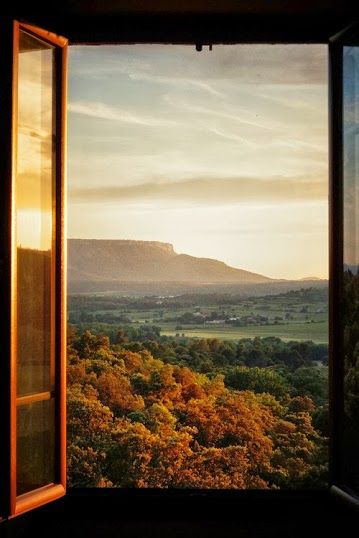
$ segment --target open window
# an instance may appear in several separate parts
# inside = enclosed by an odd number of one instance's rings
[[[0,146],[1,152],[0,268],[1,280],[0,299],[1,353],[0,376],[0,417],[2,428],[0,447],[0,516],[7,517],[16,515],[62,496],[66,490],[65,346],[66,342],[65,253],[64,213],[65,209],[66,101],[66,39],[27,24],[10,21],[3,26],[0,39],[2,53],[1,66],[3,82],[0,92]],[[358,293],[358,236],[356,232],[358,215],[359,112],[358,108],[359,62],[358,31],[357,27],[335,38],[330,45],[331,125],[331,224],[330,237],[331,245],[330,302],[332,451],[331,462],[331,484],[348,489],[350,496],[359,491],[358,444],[359,390],[358,349],[359,332]]]
[[[65,491],[65,357],[64,353],[66,333],[65,319],[64,244],[64,190],[66,91],[66,54],[67,40],[30,25],[14,22],[8,33],[8,54],[12,56],[11,91],[8,95],[8,107],[12,111],[9,128],[11,135],[11,158],[8,162],[11,167],[7,180],[7,222],[3,224],[8,232],[6,277],[8,281],[3,292],[9,310],[7,318],[11,347],[4,346],[7,353],[2,362],[8,362],[1,374],[3,384],[2,389],[7,398],[2,410],[8,429],[2,436],[2,498],[4,502],[0,509],[5,516],[18,514],[63,495]]]

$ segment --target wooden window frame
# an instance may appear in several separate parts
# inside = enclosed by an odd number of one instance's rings
[[[7,21],[0,44],[5,55],[5,78],[7,82],[6,90],[1,93],[0,103],[7,111],[4,123],[0,128],[0,144],[3,140],[8,157],[0,168],[4,181],[3,213],[0,218],[0,224],[3,234],[0,249],[0,272],[2,279],[0,294],[0,300],[5,311],[0,314],[0,323],[3,329],[2,368],[0,386],[0,421],[6,427],[2,430],[4,435],[0,450],[0,516],[13,517],[65,495],[66,489],[66,262],[65,223],[66,177],[67,57],[67,48],[68,40],[29,24],[16,21]],[[15,218],[15,188],[17,157],[18,63],[20,30],[54,47],[55,131],[55,176],[53,243],[55,247],[51,271],[51,294],[53,298],[51,310],[52,352],[54,366],[55,386],[54,394],[47,391],[17,398],[17,323]],[[18,496],[16,492],[16,444],[17,404],[49,400],[53,395],[55,402],[55,482]]]

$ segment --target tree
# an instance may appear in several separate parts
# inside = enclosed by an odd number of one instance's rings
[[[278,399],[282,399],[289,391],[289,387],[284,378],[279,374],[276,371],[257,367],[250,368],[246,367],[237,367],[230,370],[225,377],[225,382],[227,386],[240,390],[251,390],[257,393],[264,393],[266,392],[274,395]]]
[[[101,402],[112,410],[116,416],[133,411],[144,409],[144,402],[142,396],[134,393],[129,380],[126,376],[110,372],[101,374],[97,381],[96,386],[98,390]]]
[[[300,396],[308,396],[312,398],[317,405],[324,405],[328,400],[328,371],[326,367],[322,367],[313,366],[311,367],[300,367],[289,377],[290,381],[294,388],[293,393]]]
[[[68,469],[69,485],[77,487],[97,487],[100,481],[106,481],[104,474],[106,455],[111,445],[111,433],[113,421],[113,415],[109,408],[104,406],[97,398],[97,392],[90,386],[82,387],[76,384],[69,387],[67,398],[67,421],[68,443]]]

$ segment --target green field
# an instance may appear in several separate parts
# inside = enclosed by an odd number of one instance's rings
[[[272,336],[279,337],[285,341],[296,340],[304,341],[311,340],[316,343],[328,343],[328,323],[325,321],[313,323],[293,323],[285,325],[257,326],[237,327],[233,328],[226,326],[220,326],[208,328],[206,327],[184,327],[179,331],[162,326],[161,334],[169,336],[183,335],[187,337],[202,338],[216,338],[226,340],[237,340],[243,338],[263,337]]]
[[[237,340],[243,338],[274,336],[285,340],[311,340],[316,343],[328,343],[328,315],[327,288],[309,288],[272,295],[246,297],[227,294],[192,294],[173,296],[157,296],[85,295],[69,295],[69,321],[74,324],[83,323],[104,323],[120,326],[129,326],[154,325],[162,330],[160,334],[175,337],[214,338],[226,340]]]

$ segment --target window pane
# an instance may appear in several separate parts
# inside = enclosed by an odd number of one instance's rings
[[[54,48],[21,31],[20,42],[18,76],[18,139],[16,189],[16,207],[17,283],[18,288],[17,299],[17,362],[18,396],[50,390],[54,387],[51,373],[51,356],[53,332],[51,326],[53,303],[51,283],[53,248],[54,164],[54,119],[53,104]]]
[[[359,359],[359,227],[359,81],[359,47],[344,47],[344,89],[343,103],[344,107],[343,127],[344,137],[344,281],[343,319],[344,323],[344,408],[345,412],[344,435],[344,456],[343,460],[344,470],[344,480],[347,485],[359,491]]]
[[[42,401],[26,405],[20,405],[17,409],[17,496],[55,481],[54,450],[55,450],[54,413],[54,399]]]

